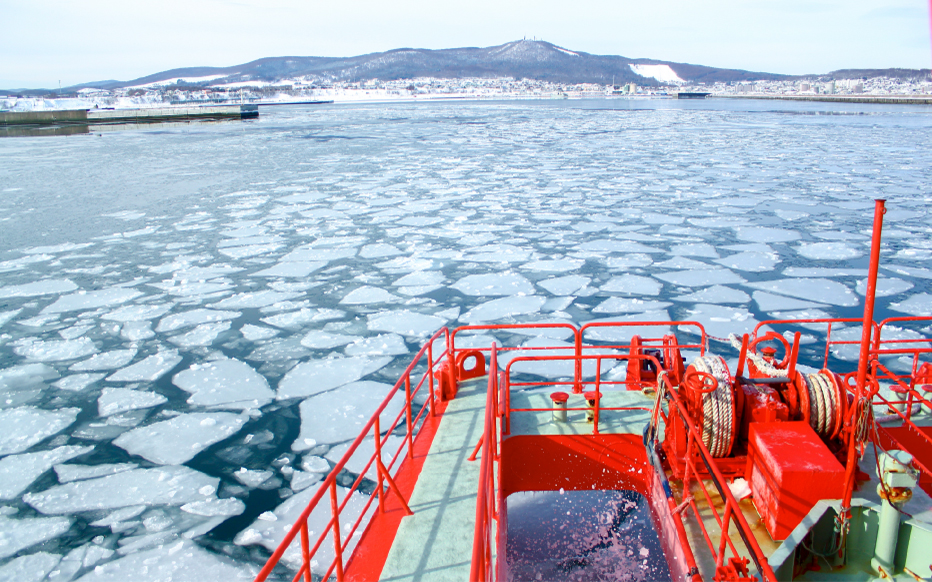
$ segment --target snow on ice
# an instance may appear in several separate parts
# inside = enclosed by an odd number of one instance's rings
[[[747,283],[746,286],[762,290],[807,300],[841,306],[855,306],[859,304],[859,300],[851,289],[842,284],[832,280],[817,278],[793,278],[788,279],[765,281],[754,283]]]
[[[71,519],[63,517],[43,518],[32,518],[12,519],[0,514],[0,559],[15,555],[21,550],[56,537],[67,531],[71,525]]]
[[[122,349],[97,354],[86,360],[73,364],[68,368],[72,371],[93,371],[110,370],[122,367],[126,365],[133,360],[138,350],[134,349]]]
[[[393,358],[383,357],[372,358],[364,356],[353,357],[332,358],[303,362],[298,364],[288,372],[278,384],[277,399],[281,400],[291,398],[309,396],[351,383],[386,366]]]
[[[148,392],[126,388],[104,388],[98,400],[98,413],[101,418],[133,410],[150,408],[167,402],[167,397],[154,392]]]
[[[496,296],[529,295],[534,294],[534,287],[524,276],[511,272],[500,273],[469,275],[461,279],[450,287],[470,296]]]
[[[319,443],[332,444],[355,438],[377,408],[387,396],[392,386],[370,381],[362,381],[347,385],[342,388],[307,398],[300,404],[301,426],[300,433],[292,445],[292,450],[299,451],[310,449]],[[387,430],[391,423],[404,406],[404,395],[400,390],[391,400],[384,412],[380,415],[382,430]]]
[[[214,499],[219,480],[184,466],[165,466],[148,469],[135,469],[97,478],[77,481],[52,487],[42,492],[26,494],[23,499],[39,512],[48,515],[67,514],[84,511],[116,509],[141,505],[166,505],[179,506],[193,502]]]
[[[80,412],[80,408],[59,408],[54,411],[41,409],[30,406],[7,409],[0,409],[0,425],[3,429],[0,433],[0,456],[22,452],[46,438],[57,433],[73,423]]]
[[[235,359],[225,359],[194,365],[172,377],[174,384],[192,395],[187,399],[188,404],[223,409],[257,409],[272,401],[275,396],[265,377],[256,372],[249,364]]]
[[[68,295],[61,296],[56,302],[42,309],[43,314],[63,313],[72,311],[93,309],[118,305],[140,297],[143,293],[135,289],[119,287],[94,291],[81,291]]]
[[[235,413],[188,413],[176,416],[168,420],[158,422],[123,433],[113,441],[114,445],[124,449],[131,454],[140,456],[154,463],[164,465],[179,465],[186,462],[211,445],[225,439],[239,431],[249,418]]]
[[[149,356],[141,361],[119,370],[106,379],[112,382],[125,382],[144,381],[153,382],[170,371],[183,360],[176,350],[165,350]]]
[[[46,451],[6,456],[0,460],[0,500],[6,500],[13,499],[25,490],[34,480],[57,464],[92,451],[94,447],[66,446]]]

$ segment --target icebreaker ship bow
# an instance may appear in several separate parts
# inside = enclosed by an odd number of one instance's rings
[[[625,492],[630,503],[644,502],[661,550],[664,574],[675,580],[928,580],[932,575],[932,404],[931,317],[899,317],[873,321],[884,200],[876,203],[864,317],[763,321],[749,334],[730,337],[737,365],[710,351],[710,338],[700,321],[638,321],[470,326],[438,330],[416,355],[334,469],[294,512],[294,522],[275,526],[280,543],[256,580],[454,580],[565,579],[610,560],[612,576],[648,579],[639,553],[624,550],[644,541],[625,536],[624,512],[597,528],[568,518],[559,526],[594,542],[575,547],[545,563],[521,552],[534,542],[519,543],[509,525],[509,508],[523,492]],[[834,351],[858,349],[856,368],[833,356]],[[492,339],[537,337],[521,346],[500,345]],[[861,325],[860,342],[838,332]],[[403,394],[404,407],[393,415],[388,404]]]

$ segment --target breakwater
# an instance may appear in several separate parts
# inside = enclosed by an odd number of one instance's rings
[[[136,109],[110,109],[66,110],[15,112],[0,112],[0,126],[83,125],[125,123],[156,123],[160,122],[220,119],[246,119],[258,117],[258,106],[253,104],[247,105],[225,105],[194,107],[171,107]]]
[[[728,95],[718,94],[710,97],[738,99],[788,100],[799,101],[833,102],[852,103],[887,104],[923,104],[928,105],[932,104],[932,95],[917,96],[873,95],[858,96],[854,95],[748,95],[744,94]]]

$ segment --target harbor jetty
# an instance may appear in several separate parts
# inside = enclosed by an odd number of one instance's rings
[[[239,104],[237,105],[225,105],[186,107],[171,107],[128,109],[95,109],[32,111],[20,112],[14,111],[0,112],[0,126],[54,126],[75,125],[83,126],[102,124],[124,124],[157,123],[179,121],[236,119],[249,119],[259,117],[258,104]]]

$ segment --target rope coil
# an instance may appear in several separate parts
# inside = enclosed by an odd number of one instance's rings
[[[746,358],[754,363],[757,370],[769,377],[782,377],[786,376],[786,371],[778,369],[758,354],[748,350],[746,353]],[[740,352],[742,348],[742,340],[733,333],[728,335],[728,340],[734,348]]]
[[[729,374],[725,365],[720,357],[711,355],[696,358],[692,365],[697,372],[703,372],[712,376],[719,382],[716,389],[710,392],[702,394],[702,441],[714,458],[722,458],[729,454],[734,440],[735,430],[734,397],[729,380]]]

